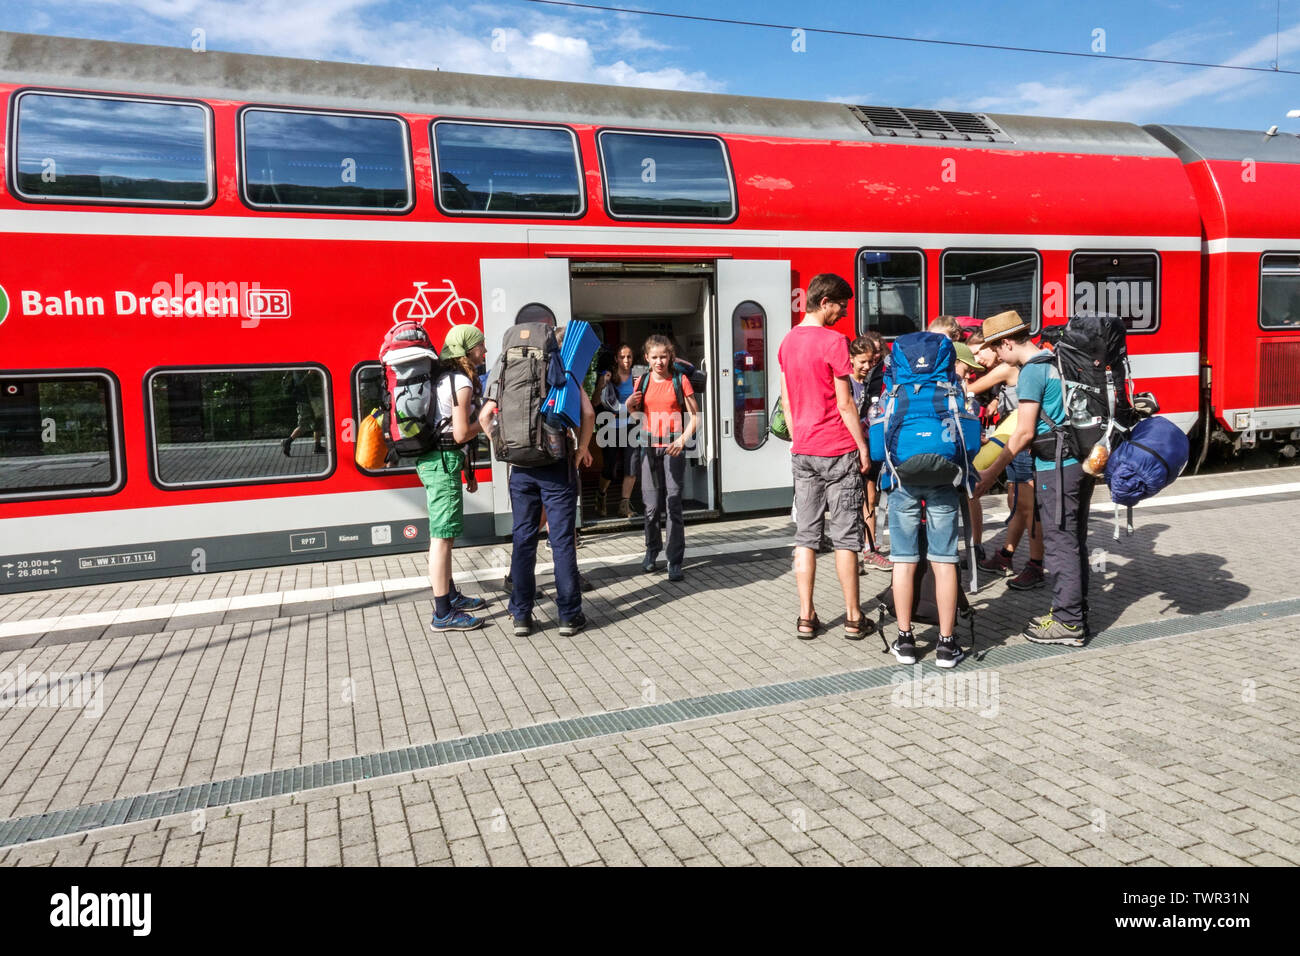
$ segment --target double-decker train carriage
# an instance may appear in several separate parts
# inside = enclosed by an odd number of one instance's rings
[[[423,493],[410,467],[363,473],[352,461],[356,422],[377,404],[377,346],[393,319],[419,318],[438,343],[453,323],[480,323],[491,351],[525,304],[593,323],[610,347],[662,331],[707,375],[701,432],[687,472],[687,508],[700,515],[789,507],[789,445],[768,438],[767,416],[779,388],[776,349],[803,307],[800,290],[815,273],[832,270],[855,282],[854,317],[839,329],[899,335],[941,312],[982,317],[1014,307],[1041,329],[1086,308],[1125,316],[1137,388],[1155,392],[1165,415],[1191,430],[1205,406],[1230,430],[1241,423],[1219,411],[1231,392],[1200,393],[1202,360],[1211,359],[1210,382],[1259,376],[1240,341],[1207,353],[1203,303],[1244,297],[1272,304],[1295,286],[1296,231],[1273,191],[1232,193],[1234,203],[1258,202],[1270,231],[1238,241],[1205,212],[1201,167],[1175,145],[1181,131],[1115,123],[791,101],[472,76],[0,33],[0,107],[5,113],[0,250],[0,591],[411,550],[428,545]],[[478,449],[479,493],[466,496],[466,535],[482,539],[509,530],[504,470]],[[1278,139],[1259,148],[1260,182],[1295,171],[1294,144]],[[1267,235],[1267,253],[1216,274],[1212,263]],[[1239,365],[1219,374],[1214,359]]]
[[[1205,380],[1202,416],[1211,427],[1200,429],[1202,460],[1215,440],[1238,452],[1242,447],[1271,442],[1293,458],[1300,443],[1300,136],[1180,126],[1152,126],[1147,128],[1180,156],[1194,190],[1203,221],[1203,299],[1200,331]]]

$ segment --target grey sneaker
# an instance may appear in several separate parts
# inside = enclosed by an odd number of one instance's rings
[[[1052,644],[1070,646],[1084,646],[1087,634],[1084,627],[1065,624],[1054,619],[1052,615],[1048,614],[1034,620],[1023,634],[1027,641],[1038,644]]]

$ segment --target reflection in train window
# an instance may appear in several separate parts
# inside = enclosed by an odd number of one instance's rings
[[[358,366],[354,374],[354,420],[360,422],[364,416],[379,409],[382,386],[382,366],[378,363],[369,363]],[[475,469],[488,469],[492,466],[490,445],[486,436],[480,435],[469,446],[470,458]],[[363,471],[368,474],[385,474],[414,472],[417,457],[404,456],[399,458],[397,463],[379,471]]]
[[[406,124],[397,118],[248,108],[241,115],[245,197],[251,205],[278,208],[328,208],[338,210],[400,212],[411,208],[412,199]]]
[[[941,258],[942,310],[944,314],[958,316],[969,315],[981,320],[1005,311],[1013,310],[1029,321],[1034,332],[1039,329],[1040,277],[1040,261],[1038,253],[1031,251],[945,251]]]
[[[513,126],[439,120],[433,124],[434,161],[439,205],[446,212],[490,215],[577,216],[584,212],[584,197],[577,141],[574,132],[564,127]]]
[[[1128,333],[1143,333],[1156,331],[1159,323],[1159,261],[1157,253],[1101,252],[1075,252],[1071,259],[1072,290],[1069,305],[1071,315],[1088,314],[1114,315],[1123,319]]]
[[[1260,305],[1260,325],[1264,328],[1294,328],[1300,325],[1300,254],[1289,253],[1285,254],[1269,253],[1261,256]]]
[[[736,214],[735,195],[728,158],[722,141],[715,136],[655,134],[603,131],[598,134],[599,153],[606,182],[609,213],[616,218],[643,219],[692,219],[731,220]]]
[[[925,328],[924,298],[924,254],[918,251],[868,249],[860,252],[858,258],[858,274],[859,332],[876,331],[888,339]]]
[[[292,367],[161,371],[149,375],[148,389],[153,430],[153,454],[156,482],[166,487],[275,481],[325,477],[333,469],[332,424],[326,377],[322,369],[309,366]]]
[[[66,495],[112,491],[120,484],[119,450],[117,446],[116,391],[112,380],[103,374],[71,373],[64,375],[45,373],[37,375],[12,375],[0,377],[0,497]]]
[[[206,107],[196,104],[28,91],[18,96],[14,180],[20,197],[35,200],[203,205],[214,196],[214,176],[210,160],[210,115]]]
[[[746,450],[755,450],[763,444],[768,433],[767,410],[767,377],[765,365],[766,317],[764,309],[754,301],[745,301],[735,308],[732,319],[732,335],[734,367],[733,389],[734,405],[734,432],[737,443]]]

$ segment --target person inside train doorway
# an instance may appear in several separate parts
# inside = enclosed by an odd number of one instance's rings
[[[675,368],[676,356],[674,346],[668,337],[655,333],[645,341],[644,356],[650,370],[638,383],[627,408],[644,415],[646,440],[641,457],[642,496],[645,502],[645,554],[641,569],[648,573],[656,570],[656,560],[664,545],[660,524],[660,515],[667,513],[667,555],[668,581],[684,580],[682,565],[685,550],[682,499],[686,462],[685,453],[698,426],[698,403],[689,377]]]
[[[463,490],[473,493],[477,488],[472,466],[466,459],[467,447],[482,431],[477,415],[476,400],[481,394],[476,386],[476,369],[486,356],[484,334],[472,325],[456,325],[451,328],[444,339],[434,391],[437,422],[450,421],[455,448],[436,448],[422,455],[416,462],[417,473],[426,490],[431,540],[428,565],[435,606],[431,629],[438,632],[475,630],[482,626],[483,619],[472,614],[486,607],[486,600],[459,593],[452,579],[452,553],[454,539],[463,533]],[[467,484],[462,488],[461,475],[463,470],[469,474]]]
[[[535,565],[544,508],[553,557],[557,606],[561,636],[577,635],[588,624],[582,610],[582,589],[577,564],[576,546],[578,495],[578,469],[591,465],[590,443],[594,430],[595,412],[584,390],[579,388],[581,403],[581,424],[573,455],[554,464],[536,467],[509,466],[508,490],[513,521],[509,608],[515,637],[527,637],[535,628],[532,613],[536,597]],[[496,364],[489,375],[487,393],[479,421],[484,433],[492,434],[493,422],[499,410],[493,395],[495,379],[502,365]],[[530,303],[520,310],[514,324],[541,323],[556,326],[555,314],[544,304]]]
[[[620,499],[617,510],[618,517],[631,518],[631,497],[640,468],[639,446],[628,440],[628,416],[627,403],[636,388],[633,367],[635,354],[631,345],[624,343],[616,350],[614,368],[602,376],[598,388],[602,408],[615,416],[615,427],[616,444],[602,448],[603,465],[597,502],[597,515],[605,518],[609,512],[607,497],[610,485],[622,475]]]
[[[1023,636],[1030,642],[1082,646],[1089,635],[1087,623],[1088,555],[1086,542],[1088,515],[1095,479],[1083,473],[1081,463],[1074,457],[1065,458],[1059,474],[1054,461],[1034,456],[1035,509],[1044,534],[1045,564],[1051,582],[1053,599],[1051,611],[1033,620]],[[974,494],[982,496],[1019,453],[1032,447],[1034,437],[1051,432],[1040,411],[1056,422],[1065,422],[1064,398],[1060,379],[1051,363],[1031,361],[1043,352],[1031,342],[1029,327],[1016,311],[1007,311],[984,320],[985,343],[1002,363],[1019,368],[1017,426],[994,462],[982,472]]]
[[[830,518],[828,533],[835,551],[835,564],[846,607],[845,636],[856,640],[870,632],[859,607],[858,556],[864,542],[862,475],[868,471],[870,459],[850,384],[852,370],[847,337],[827,327],[846,315],[853,288],[840,276],[826,273],[814,276],[808,287],[804,319],[785,336],[778,351],[782,400],[790,427],[795,515],[795,572],[799,602],[796,635],[803,640],[815,637],[821,626],[813,605],[817,553],[828,507]]]

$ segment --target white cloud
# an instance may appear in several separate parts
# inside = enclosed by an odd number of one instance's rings
[[[661,51],[670,49],[670,46],[645,36],[636,27],[626,27],[610,40],[612,45],[629,50],[652,50]]]
[[[1009,92],[1000,92],[967,100],[963,107],[946,101],[938,108],[960,108],[995,112],[1148,122],[1162,118],[1173,108],[1197,99],[1212,97],[1219,101],[1239,99],[1254,94],[1265,81],[1266,73],[1208,68],[1195,68],[1134,64],[1142,72],[1110,89],[1097,89],[1081,83],[1053,84],[1035,81],[1016,84]],[[1276,44],[1281,56],[1300,50],[1300,23],[1279,34],[1268,34],[1221,62],[1233,66],[1272,66]],[[1154,45],[1168,54],[1177,48],[1166,40]],[[1191,35],[1185,35],[1182,42],[1191,43]]]
[[[825,97],[825,102],[839,103],[849,105],[860,105],[871,104],[873,101],[873,94],[869,93],[851,93],[847,94],[833,95]]]
[[[129,4],[116,0],[82,0],[78,5],[146,18],[130,25],[115,17],[115,32],[121,37],[124,26],[133,40],[145,33],[155,41],[160,28],[173,27],[187,42],[192,28],[204,28],[209,48],[405,67],[678,90],[717,91],[725,85],[702,71],[691,71],[669,65],[638,66],[627,59],[634,53],[667,49],[632,27],[589,18],[579,22],[553,15],[540,16],[485,4],[470,7],[410,5],[403,19],[393,22],[393,4],[379,0],[137,0]],[[625,55],[610,56],[602,52],[607,45],[620,49]]]

